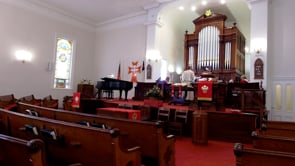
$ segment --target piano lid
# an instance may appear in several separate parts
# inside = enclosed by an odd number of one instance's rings
[[[124,82],[133,83],[131,81],[121,80],[113,78],[106,77],[102,77],[104,78],[100,78],[105,81],[118,82]]]

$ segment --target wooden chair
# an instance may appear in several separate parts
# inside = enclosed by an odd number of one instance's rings
[[[143,105],[142,107],[141,105],[139,109],[141,110],[141,120],[146,121],[150,120],[151,118],[151,107],[148,105]]]
[[[157,120],[164,121],[164,122],[168,122],[170,119],[170,109],[168,108],[160,107],[158,110]]]
[[[179,133],[180,136],[182,136],[184,127],[187,123],[188,111],[189,110],[175,110],[174,120],[173,122],[169,122],[168,125],[168,134],[172,134],[171,133],[175,134]]]

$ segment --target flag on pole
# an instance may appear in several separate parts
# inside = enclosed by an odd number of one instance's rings
[[[120,80],[121,80],[121,67],[120,66],[121,64],[119,62],[119,65],[117,75],[117,79]]]
[[[145,69],[145,65],[143,60],[142,67],[142,71],[146,70]]]

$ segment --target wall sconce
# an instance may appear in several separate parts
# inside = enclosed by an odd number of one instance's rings
[[[260,48],[255,48],[254,51],[256,54],[256,55],[260,55],[262,53],[262,49]]]
[[[261,53],[266,53],[267,49],[267,42],[265,38],[255,38],[251,40],[251,47],[249,47],[253,49],[251,49],[251,53],[255,54],[256,56],[260,56],[263,54]]]
[[[175,70],[173,65],[169,65],[168,67],[168,71],[169,73],[173,73]]]
[[[22,61],[20,62],[25,63],[27,61],[31,61],[32,57],[32,54],[28,51],[23,50],[19,50],[17,51],[16,51],[15,55],[17,60]]]
[[[157,62],[162,59],[162,58],[159,51],[157,50],[148,50],[146,54],[146,58],[149,62],[153,60],[156,62]]]

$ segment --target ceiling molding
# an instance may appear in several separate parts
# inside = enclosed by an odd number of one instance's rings
[[[147,14],[146,10],[141,12],[134,13],[120,17],[115,18],[104,22],[98,23],[96,25],[97,28],[104,26],[108,26],[107,25],[119,22],[126,20],[128,20],[139,17],[140,16],[144,16],[142,15],[146,16]]]
[[[89,31],[95,31],[95,24],[92,23],[88,21],[86,21],[81,18],[74,16],[71,15],[58,9],[51,7],[43,3],[39,2],[38,2],[35,0],[0,0],[0,2],[4,2],[6,4],[17,7],[25,9],[35,13],[43,15],[49,18],[71,24],[81,28],[85,29]]]
[[[136,25],[144,25],[144,24],[146,20],[146,12],[145,14],[141,14],[135,15],[132,17],[127,18],[123,19],[113,19],[113,20],[103,24],[98,24],[96,28],[96,30],[97,32],[102,31],[111,30],[121,28],[128,27]]]

